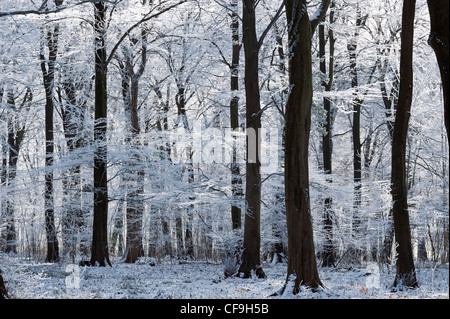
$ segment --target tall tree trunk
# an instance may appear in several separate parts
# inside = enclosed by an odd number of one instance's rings
[[[353,156],[353,170],[354,192],[353,208],[352,227],[352,245],[351,250],[354,255],[353,257],[358,258],[361,252],[354,246],[361,232],[360,210],[361,206],[361,176],[362,160],[360,134],[360,121],[362,100],[359,96],[358,84],[357,61],[357,55],[356,51],[357,47],[357,38],[359,34],[359,29],[363,24],[363,20],[360,9],[358,4],[357,11],[356,30],[354,36],[347,42],[347,49],[349,54],[350,66],[351,86],[354,90],[352,102],[353,111],[352,114],[352,134]]]
[[[232,237],[231,241],[225,243],[225,255],[224,262],[225,266],[224,275],[228,277],[235,275],[238,269],[242,252],[240,247],[242,243],[237,237],[240,236],[240,230],[242,226],[242,199],[243,195],[242,188],[242,177],[240,173],[240,167],[237,161],[237,141],[232,134],[232,161],[230,166],[231,176],[231,184],[232,200],[231,207]],[[232,132],[239,132],[239,98],[238,94],[239,88],[239,81],[240,47],[239,27],[238,0],[231,0],[230,4],[231,8],[231,14],[230,12],[231,22],[230,26],[231,28],[232,54],[230,68],[230,87],[231,91],[230,112],[230,125]]]
[[[288,263],[286,285],[294,277],[293,293],[298,294],[301,284],[316,290],[322,285],[318,273],[314,245],[310,206],[309,177],[308,152],[310,132],[312,99],[312,72],[311,39],[314,28],[309,19],[306,0],[299,1],[295,0],[285,0],[286,14],[288,26],[288,37],[290,50],[289,77],[289,82],[291,89],[286,108],[285,149],[285,176],[286,210],[288,237]],[[327,10],[330,1],[324,1],[321,8]]]
[[[57,24],[52,31],[48,29],[45,35],[43,31],[42,36],[47,43],[48,51],[48,60],[44,55],[44,46],[40,47],[40,61],[46,98],[45,111],[45,128],[46,150],[45,167],[46,165],[45,182],[45,226],[47,238],[47,255],[46,260],[49,262],[54,262],[59,260],[59,250],[54,218],[54,195],[53,176],[54,148],[53,118],[54,106],[53,100],[54,96],[55,63],[57,56],[59,29]]]
[[[260,142],[261,114],[258,67],[259,63],[259,51],[256,30],[256,18],[255,13],[256,1],[252,0],[243,0],[243,14],[242,19],[243,37],[243,41],[245,56],[245,74],[246,108],[247,148],[246,173],[246,186],[245,193],[246,209],[244,223],[244,236],[242,260],[239,271],[245,279],[250,277],[253,269],[258,278],[264,278],[265,274],[260,265],[260,217],[261,203],[260,146]]]
[[[331,91],[334,73],[334,43],[335,41],[333,31],[330,27],[328,32],[329,50],[329,71],[327,77],[325,54],[325,47],[326,43],[325,36],[325,27],[322,23],[319,27],[319,43],[320,65],[320,69],[324,76],[326,76],[327,80],[323,81],[322,85],[327,92]],[[325,241],[323,249],[322,266],[327,267],[334,266],[335,262],[335,255],[333,241],[333,223],[332,198],[327,196],[324,200],[324,219]],[[323,101],[324,109],[326,113],[326,117],[324,127],[325,131],[322,136],[323,169],[325,174],[330,175],[332,174],[332,140],[331,136],[332,128],[332,114],[330,98],[324,97]],[[331,9],[329,19],[331,25],[334,21],[334,11]],[[327,177],[327,182],[332,183],[331,177]],[[334,8],[334,3],[331,3],[330,8]]]
[[[239,57],[240,53],[239,32],[238,0],[233,0],[231,4],[232,8],[231,14],[232,49],[231,72],[230,85],[232,97],[230,103],[230,123],[232,131],[239,131],[239,98],[236,93],[239,91]],[[242,195],[242,182],[239,165],[237,162],[237,152],[235,143],[233,143],[232,148],[231,178],[231,182],[233,201],[231,207],[232,228],[235,230],[241,228],[241,206],[239,205]]]
[[[16,176],[16,167],[15,163],[17,162],[19,148],[14,147],[17,145],[16,140],[15,120],[13,117],[13,111],[10,116],[8,114],[8,130],[7,145],[5,145],[4,157],[5,177],[4,175],[5,182],[10,188]],[[5,209],[3,219],[4,217],[5,230],[2,234],[2,238],[4,242],[4,253],[16,253],[16,236],[14,214],[14,205],[8,195],[5,202]],[[15,110],[15,104],[14,95],[12,90],[8,90],[7,97],[7,104],[11,110]]]
[[[176,103],[178,115],[178,124],[181,122],[185,130],[185,132],[189,132],[190,130],[186,113],[186,91],[185,84],[180,76],[177,80],[178,91],[176,95]],[[184,252],[183,237],[183,232],[182,228],[183,222],[182,209],[175,210],[175,230],[177,250],[177,257],[179,258],[183,257]],[[192,162],[188,164],[189,177],[188,178],[190,183],[192,177],[191,172],[193,172],[192,166]],[[180,70],[180,73],[183,74],[184,66],[186,62],[183,57],[183,64]],[[185,151],[189,152],[189,157],[192,161],[191,151],[186,149]]]
[[[7,94],[7,104],[10,110],[7,121],[8,125],[8,130],[7,145],[5,144],[3,164],[5,168],[2,177],[3,181],[9,188],[13,187],[15,181],[17,170],[17,164],[19,157],[20,146],[24,136],[25,130],[24,126],[20,127],[17,120],[15,100],[13,91],[10,89]],[[2,234],[2,239],[5,243],[4,250],[5,253],[16,253],[16,235],[14,213],[15,209],[14,202],[10,197],[12,196],[7,196],[5,203],[4,220],[5,226],[5,230]],[[21,107],[22,107],[27,103],[31,103],[32,97],[31,91],[28,87]]]
[[[395,120],[392,147],[392,158],[391,187],[393,202],[393,213],[397,258],[396,266],[397,270],[394,286],[404,286],[413,288],[418,287],[413,260],[407,196],[406,155],[406,147],[409,121],[413,90],[413,69],[412,65],[413,59],[414,19],[415,13],[415,0],[403,2],[401,46],[400,67],[400,87],[398,103]]]
[[[95,18],[94,26],[95,36],[95,109],[94,142],[95,147],[94,156],[94,205],[93,234],[91,250],[91,264],[102,266],[111,265],[109,258],[107,234],[108,208],[107,166],[107,143],[106,139],[107,123],[107,74],[106,51],[106,31],[105,27],[106,7],[105,2],[94,2],[95,10],[94,14]]]
[[[449,85],[449,72],[450,68],[449,61],[449,14],[449,1],[445,0],[427,0],[430,17],[431,27],[428,42],[435,52],[440,71],[443,90],[445,124],[447,133],[447,142],[450,141],[450,126]]]

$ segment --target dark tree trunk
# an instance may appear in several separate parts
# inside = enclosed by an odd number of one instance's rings
[[[244,221],[244,236],[242,262],[240,266],[239,272],[245,278],[251,277],[251,272],[254,271],[258,278],[264,278],[265,274],[260,265],[260,223],[261,197],[260,152],[259,137],[261,125],[261,115],[258,66],[259,64],[259,51],[256,30],[256,18],[255,13],[256,1],[250,0],[243,0],[243,14],[242,19],[243,37],[243,41],[245,56],[245,74],[246,108],[247,148],[246,173],[246,186],[245,193],[246,209]]]
[[[45,226],[47,238],[47,255],[46,260],[49,262],[54,262],[59,260],[59,250],[54,219],[54,203],[53,180],[54,143],[53,122],[54,105],[53,100],[54,96],[53,92],[54,88],[55,70],[55,63],[57,56],[59,29],[57,24],[52,31],[49,29],[45,35],[45,39],[47,43],[48,51],[48,60],[44,55],[44,48],[40,47],[40,61],[46,98],[45,111],[45,128],[46,150],[45,167],[46,165],[45,184]]]
[[[230,123],[232,131],[239,131],[239,98],[236,93],[239,91],[239,57],[240,53],[239,32],[239,18],[237,13],[238,7],[237,9],[238,4],[237,0],[232,1],[233,8],[231,14],[232,48],[231,72],[230,85],[232,97],[230,103]],[[241,207],[239,204],[242,199],[242,182],[239,165],[237,162],[237,152],[235,143],[233,143],[232,152],[231,175],[231,182],[233,201],[231,207],[231,212],[232,226],[233,230],[240,229],[241,227]]]
[[[447,141],[450,141],[450,132],[449,134],[450,127],[449,86],[449,73],[450,69],[449,60],[449,13],[449,0],[427,0],[429,10],[431,26],[428,42],[435,52],[440,71],[443,90],[445,124],[447,133]]]
[[[318,273],[314,245],[310,206],[309,177],[308,152],[311,118],[312,94],[312,72],[311,39],[314,28],[311,24],[308,16],[306,0],[299,1],[293,0],[285,0],[286,14],[288,26],[288,36],[290,52],[289,75],[289,82],[291,89],[286,108],[285,149],[285,177],[286,211],[288,238],[288,266],[286,283],[294,277],[294,285],[292,293],[297,294],[300,290],[301,285],[317,290],[322,285]]]
[[[5,145],[3,164],[4,168],[2,176],[3,181],[9,186],[12,185],[16,177],[20,146],[24,135],[25,127],[18,127],[16,115],[13,114],[16,110],[14,95],[12,90],[7,93],[7,103],[12,112],[7,121],[8,125],[8,132],[7,145]],[[16,235],[14,215],[14,203],[8,196],[5,201],[5,213],[4,218],[5,230],[2,234],[2,239],[5,243],[4,250],[5,253],[16,253]],[[27,103],[31,103],[32,98],[31,90],[27,89],[22,107]]]
[[[178,79],[177,83],[178,89],[176,96],[176,101],[178,116],[178,121],[182,121],[181,122],[186,132],[190,132],[189,131],[188,121],[186,113],[186,89],[181,79]],[[176,253],[178,258],[181,258],[184,254],[183,234],[182,225],[183,225],[182,210],[178,209],[175,213],[176,214],[175,219],[176,241],[177,249]],[[192,172],[192,163],[188,163],[188,170]],[[183,59],[183,65],[181,68],[181,74],[184,70],[184,65],[185,61]],[[189,149],[189,157],[192,161],[191,151]],[[190,181],[191,176],[189,176],[189,183]]]
[[[361,171],[362,165],[360,133],[360,121],[362,100],[358,95],[358,84],[357,61],[357,55],[356,51],[357,47],[357,38],[359,34],[359,29],[362,25],[363,21],[359,7],[357,9],[356,31],[353,37],[347,42],[347,49],[349,54],[350,66],[351,86],[354,90],[352,102],[353,111],[352,114],[352,134],[353,156],[353,169],[354,191],[353,211],[352,228],[352,238],[353,240],[352,244],[353,246],[361,232],[360,228],[361,224],[360,219],[361,193]],[[359,250],[352,246],[352,252],[356,258],[359,256]]]
[[[238,267],[241,256],[241,243],[243,242],[238,240],[237,236],[240,236],[239,231],[242,227],[242,204],[243,200],[242,181],[242,177],[240,171],[240,166],[237,160],[237,141],[233,134],[239,131],[239,98],[238,94],[239,88],[239,69],[241,45],[240,44],[239,29],[238,0],[232,0],[230,4],[231,10],[230,14],[231,20],[230,26],[231,30],[232,52],[230,68],[230,88],[232,96],[230,102],[230,127],[232,131],[232,161],[230,166],[231,176],[231,184],[232,200],[231,205],[232,241],[225,243],[225,253],[224,262],[225,266],[224,275],[228,277],[235,275]]]
[[[109,259],[107,233],[108,209],[107,165],[107,149],[106,142],[107,120],[107,71],[105,39],[106,35],[105,25],[106,7],[105,2],[95,2],[95,20],[94,24],[95,38],[95,109],[94,142],[95,147],[94,158],[94,207],[93,234],[91,250],[91,264],[101,266],[112,265]]]
[[[6,287],[4,281],[4,280],[2,276],[1,269],[0,272],[0,300],[8,299],[9,298]]]
[[[404,1],[402,16],[401,52],[400,63],[400,87],[398,103],[395,120],[392,147],[392,158],[391,189],[393,200],[393,213],[395,237],[397,245],[397,262],[396,266],[397,270],[394,286],[403,286],[413,288],[418,287],[414,266],[411,239],[407,195],[406,156],[406,145],[413,89],[413,69],[412,65],[415,6],[415,0]]]
[[[17,145],[16,135],[13,118],[9,117],[8,120],[8,138],[4,160],[4,165],[6,168],[6,161],[8,165],[7,173],[5,177],[8,186],[11,185],[16,175],[16,165],[18,157],[18,152],[19,148],[14,147]],[[5,243],[4,250],[5,253],[16,253],[16,236],[14,214],[14,206],[8,195],[5,202],[6,207],[4,216],[5,230],[2,234],[3,239]],[[7,104],[11,109],[15,109],[15,102],[13,92],[9,91],[7,95]]]
[[[324,219],[325,241],[323,249],[322,264],[323,267],[330,267],[335,265],[335,255],[333,241],[333,223],[332,198],[327,196],[324,200]],[[332,128],[332,117],[331,102],[328,97],[324,97],[323,101],[324,109],[326,113],[326,117],[324,127],[325,131],[322,137],[323,167],[324,173],[328,175],[332,175],[332,140],[331,136]],[[326,91],[331,91],[334,69],[334,44],[335,40],[331,27],[328,32],[329,50],[329,70],[327,80],[323,81],[322,85]],[[324,76],[326,76],[325,46],[326,42],[325,37],[325,27],[322,23],[319,27],[319,43],[320,65],[320,69]],[[329,21],[331,25],[334,21],[334,11],[331,9]],[[327,180],[330,184],[332,181],[331,177],[328,177]],[[333,2],[330,7],[334,6]]]

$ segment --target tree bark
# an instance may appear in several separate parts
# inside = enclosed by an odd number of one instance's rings
[[[356,48],[357,50],[357,38],[359,34],[359,28],[364,24],[359,5],[357,9],[356,32],[347,44],[347,49],[349,54],[350,66],[351,86],[354,90],[352,102],[353,111],[352,114],[352,134],[353,156],[353,169],[354,193],[352,227],[352,246],[355,245],[355,242],[361,232],[360,225],[361,187],[361,179],[362,159],[361,152],[360,129],[361,106],[363,101],[358,95],[358,86],[357,59]],[[359,249],[352,247],[352,252],[356,258],[360,255]]]
[[[238,0],[233,0],[231,4],[232,8],[231,14],[232,52],[230,86],[232,97],[230,103],[230,123],[232,131],[239,131],[239,97],[236,95],[239,90],[239,57],[240,53],[239,32],[239,18],[237,13],[238,7]],[[242,182],[239,165],[237,162],[237,152],[235,143],[233,143],[232,148],[231,178],[231,182],[233,201],[231,207],[232,228],[235,230],[241,228],[241,207],[239,203],[242,199]]]
[[[332,198],[327,196],[324,200],[324,219],[325,241],[323,249],[322,264],[323,267],[330,267],[335,265],[335,255],[333,241],[333,223]],[[322,144],[323,166],[324,173],[327,175],[332,175],[332,120],[333,122],[330,98],[324,96],[323,101],[324,109],[326,113],[326,117],[324,127],[325,131],[322,136]],[[335,41],[333,31],[330,27],[328,31],[329,51],[329,69],[327,79],[322,82],[322,85],[327,92],[331,91],[334,73],[334,43]],[[322,23],[319,27],[319,43],[320,69],[324,76],[327,76],[325,54],[325,47],[326,43],[325,36],[325,27]],[[329,21],[331,25],[334,21],[334,11],[331,9]],[[331,177],[327,177],[327,182],[332,183]],[[332,3],[330,8],[334,7],[334,3]]]
[[[19,149],[21,139],[17,131],[16,132],[14,113],[16,108],[15,105],[15,101],[13,91],[10,89],[7,94],[7,104],[11,111],[11,115],[8,116],[8,128],[7,145],[4,146],[4,159],[3,164],[5,168],[4,171],[4,181],[9,187],[13,182],[16,175],[17,162],[19,153]],[[5,201],[5,213],[4,218],[5,230],[2,234],[2,239],[5,245],[4,248],[4,253],[16,253],[16,236],[14,214],[14,205],[8,195]]]
[[[450,141],[450,125],[449,86],[449,72],[450,68],[449,63],[449,16],[449,1],[445,0],[427,0],[429,10],[431,26],[428,42],[435,52],[440,71],[443,90],[444,112],[445,123],[447,134],[447,142]]]
[[[106,42],[105,26],[106,6],[104,1],[94,3],[95,9],[94,15],[95,15],[94,27],[95,35],[95,109],[94,142],[95,147],[94,156],[94,207],[93,234],[91,250],[91,264],[101,266],[111,265],[109,258],[107,234],[108,208],[107,162],[107,147],[106,142],[107,120],[107,81]]]
[[[294,277],[293,293],[297,294],[300,290],[300,286],[306,286],[314,290],[318,289],[322,284],[320,280],[317,268],[313,237],[310,206],[309,177],[308,151],[310,132],[312,98],[313,94],[312,87],[312,72],[311,39],[315,26],[311,24],[308,14],[306,0],[299,1],[293,0],[285,0],[286,14],[288,26],[288,37],[290,50],[289,77],[289,82],[291,89],[286,108],[285,149],[285,177],[286,211],[288,238],[288,264],[286,284]],[[322,5],[327,9],[329,2],[325,1]]]
[[[7,103],[9,111],[8,113],[7,122],[8,129],[7,140],[3,146],[4,147],[3,154],[4,157],[2,162],[3,166],[1,179],[3,184],[9,187],[13,187],[17,172],[17,165],[19,157],[20,146],[23,140],[25,132],[25,125],[19,125],[18,117],[16,113],[20,107],[21,110],[25,107],[29,108],[33,97],[31,89],[27,87],[25,95],[21,104],[18,109],[16,106],[14,95],[12,88],[8,89],[6,105]],[[5,230],[2,234],[2,241],[4,241],[5,246],[3,247],[5,253],[16,253],[16,235],[14,214],[15,208],[14,201],[9,197],[13,196],[7,196],[5,200],[5,213],[4,218]]]
[[[0,300],[8,299],[9,298],[7,290],[5,285],[4,280],[2,276],[1,269],[0,272]]]
[[[406,146],[411,105],[412,101],[413,87],[413,69],[412,65],[413,59],[414,19],[415,13],[415,0],[403,2],[401,45],[400,70],[400,86],[398,102],[395,120],[392,147],[392,158],[391,187],[393,202],[393,213],[395,237],[397,244],[397,261],[396,265],[397,271],[394,286],[404,286],[412,288],[418,287],[414,266],[411,239],[407,197],[406,154]]]
[[[259,51],[256,30],[256,18],[255,13],[256,1],[252,0],[243,0],[243,14],[242,19],[243,37],[243,41],[245,56],[245,79],[246,101],[247,156],[246,165],[246,186],[245,193],[246,209],[244,221],[244,236],[242,262],[239,269],[239,273],[245,278],[251,277],[252,270],[255,271],[256,276],[263,279],[265,275],[260,265],[260,216],[261,204],[260,145],[260,141],[261,115],[258,66],[259,66]]]
[[[54,219],[54,203],[53,180],[54,142],[53,124],[54,102],[53,104],[54,94],[55,64],[57,56],[59,30],[59,26],[56,24],[52,31],[47,29],[46,35],[42,34],[47,44],[48,50],[48,60],[44,55],[44,46],[40,47],[40,61],[43,78],[46,102],[45,107],[45,128],[46,150],[45,164],[46,168],[45,179],[45,199],[44,203],[45,209],[45,226],[47,238],[47,253],[46,262],[55,262],[59,260],[59,250]]]

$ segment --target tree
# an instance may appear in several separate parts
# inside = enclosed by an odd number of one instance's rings
[[[28,109],[33,97],[31,90],[28,86],[20,107],[16,106],[15,98],[13,89],[10,86],[7,90],[7,94],[6,105],[8,110],[6,114],[7,132],[7,140],[2,144],[3,154],[1,181],[2,185],[7,186],[12,188],[14,184],[17,174],[17,164],[19,157],[20,146],[23,141],[26,128],[25,124],[18,121],[18,108],[28,107]],[[4,253],[17,253],[15,220],[14,215],[15,207],[14,200],[8,196],[7,197],[4,203],[6,207],[2,213],[5,225],[5,230],[2,234],[2,240],[4,243]],[[3,94],[3,88],[0,89],[0,101],[2,100]]]
[[[311,38],[319,22],[323,17],[327,10],[330,2],[326,0],[322,1],[318,10],[311,22],[308,14],[306,1],[285,0],[289,45],[290,49],[289,82],[291,89],[286,108],[285,149],[285,176],[286,212],[288,235],[288,264],[286,286],[294,275],[293,294],[297,294],[300,290],[300,286],[306,286],[316,290],[322,285],[318,273],[314,248],[313,231],[311,219],[309,181],[308,149],[309,145],[312,98],[313,94],[312,79]]]
[[[240,166],[237,160],[237,148],[235,140],[233,138],[232,152],[232,156],[230,168],[231,174],[231,191],[232,195],[231,212],[231,218],[233,234],[233,239],[230,243],[226,243],[225,254],[225,269],[224,273],[226,277],[234,275],[240,264],[241,252],[241,242],[236,238],[239,236],[238,232],[242,227],[242,199],[243,195],[242,188],[242,177],[240,171]],[[231,33],[232,50],[231,63],[226,63],[230,70],[230,88],[231,92],[230,109],[230,127],[233,132],[238,132],[240,127],[239,124],[239,68],[241,47],[239,29],[238,0],[232,0],[230,4],[230,14],[231,21],[230,25]]]
[[[126,138],[128,144],[132,144],[134,151],[127,164],[127,184],[132,189],[127,195],[127,205],[126,214],[127,224],[126,251],[125,261],[128,263],[134,263],[141,253],[142,247],[142,227],[143,205],[142,201],[143,185],[143,179],[144,173],[139,167],[140,158],[138,154],[139,148],[139,143],[138,138],[141,131],[139,123],[138,106],[139,80],[144,72],[147,60],[147,26],[142,25],[140,40],[133,37],[129,46],[123,49],[124,53],[123,62],[119,61],[122,77],[122,92],[127,115],[130,126],[131,135]],[[132,51],[138,42],[142,43],[140,58],[140,64],[135,71]]]
[[[413,70],[412,66],[413,50],[415,6],[415,0],[403,2],[401,44],[400,71],[400,82],[398,102],[395,119],[392,146],[392,155],[391,188],[393,203],[393,213],[397,258],[396,267],[397,271],[394,286],[403,286],[413,288],[418,287],[414,265],[412,249],[408,207],[407,181],[406,170],[406,147],[408,132],[408,127],[412,100],[413,86]]]
[[[231,5],[230,3],[231,9],[230,15],[231,19],[232,45],[232,55],[230,67],[230,87],[232,95],[230,103],[230,125],[232,130],[235,131],[239,130],[239,97],[236,95],[239,90],[239,68],[241,47],[239,33],[239,18],[237,10],[238,4],[238,0],[232,0]],[[232,228],[235,230],[241,228],[241,208],[238,202],[242,196],[242,178],[240,172],[240,168],[237,162],[236,146],[233,142],[232,151],[231,178],[233,201],[231,208]]]
[[[362,147],[360,134],[361,126],[361,107],[363,103],[363,100],[359,94],[359,88],[357,66],[357,55],[356,51],[357,47],[357,41],[360,29],[365,23],[366,17],[361,16],[361,11],[359,6],[357,3],[357,14],[355,34],[347,41],[347,49],[349,54],[350,64],[351,86],[354,90],[352,101],[352,106],[353,110],[352,115],[352,134],[353,156],[353,169],[354,191],[353,218],[353,224],[352,235],[356,238],[361,232],[360,210],[361,202],[362,153],[361,151]],[[358,254],[358,250],[353,248],[353,253]]]
[[[94,154],[94,209],[93,232],[90,263],[93,265],[97,264],[101,266],[111,265],[109,258],[107,235],[108,207],[107,161],[107,146],[106,141],[107,119],[107,66],[106,43],[106,5],[104,1],[94,3],[95,9],[94,13],[95,51],[95,113],[94,136],[95,151]]]
[[[243,42],[245,57],[245,85],[246,107],[247,152],[246,163],[246,187],[245,191],[246,211],[244,221],[244,236],[242,260],[239,271],[245,279],[251,277],[251,271],[253,270],[258,278],[264,278],[265,274],[260,265],[260,224],[261,202],[261,158],[260,141],[261,117],[262,113],[260,101],[259,76],[259,52],[262,44],[267,33],[278,18],[283,8],[283,3],[275,16],[258,39],[256,28],[256,8],[259,1],[249,0],[243,0],[243,13],[242,20]]]
[[[325,78],[322,82],[325,91],[330,92],[332,87],[334,74],[334,48],[335,40],[333,31],[330,26],[328,32],[329,49],[328,76],[326,71],[327,69],[325,54],[325,47],[326,43],[325,34],[325,28],[324,24],[319,24],[319,44],[320,66],[320,70],[323,74]],[[331,101],[329,97],[323,97],[323,106],[326,113],[325,123],[323,125],[325,131],[322,136],[322,144],[323,166],[324,173],[328,175],[332,175],[332,114]],[[335,262],[335,254],[333,244],[333,226],[332,197],[328,197],[324,199],[324,219],[325,241],[322,262],[322,266],[327,267],[334,266]],[[334,1],[330,5],[329,23],[332,24],[334,21]],[[331,183],[332,182],[331,177],[326,179]]]
[[[4,281],[2,274],[1,268],[0,270],[0,300],[3,300],[8,298],[9,297],[8,294]]]
[[[107,234],[108,210],[108,200],[107,155],[107,69],[108,65],[115,56],[117,50],[122,43],[132,31],[143,23],[159,16],[186,1],[181,1],[166,7],[161,7],[160,11],[153,13],[155,8],[152,5],[149,12],[143,15],[142,19],[130,26],[120,37],[113,47],[108,56],[106,50],[106,13],[107,7],[105,1],[94,2],[94,22],[95,44],[95,108],[94,141],[95,148],[94,155],[94,210],[93,233],[91,252],[91,264],[97,264],[101,266],[111,265],[109,258]],[[137,84],[140,77],[140,71],[135,74],[134,94],[137,104]],[[131,118],[134,125],[138,125],[137,110],[137,106],[135,111],[131,110]],[[139,133],[134,126],[135,134]],[[143,58],[147,58],[144,53]]]
[[[443,90],[444,110],[445,125],[447,132],[447,141],[450,141],[450,127],[449,84],[449,71],[450,67],[449,62],[449,30],[448,26],[449,20],[449,1],[441,0],[427,0],[430,17],[431,27],[428,42],[435,52],[440,71]]]
[[[53,176],[54,148],[54,130],[53,123],[54,119],[53,115],[54,111],[54,96],[55,66],[58,49],[59,26],[57,23],[52,30],[48,28],[47,32],[42,31],[40,52],[39,56],[45,92],[46,101],[45,108],[45,127],[46,155],[45,164],[46,168],[45,181],[45,226],[47,237],[47,255],[46,260],[49,262],[55,262],[59,260],[59,249],[54,219],[54,195]],[[48,50],[48,59],[45,58],[44,51],[44,40],[47,44]],[[55,0],[55,5],[58,6],[62,5],[63,0]]]

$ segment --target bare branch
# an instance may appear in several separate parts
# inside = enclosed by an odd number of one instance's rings
[[[330,4],[330,0],[322,0],[320,5],[319,7],[310,20],[311,30],[311,34],[314,34],[316,28],[321,21],[323,21],[324,18]]]
[[[125,32],[124,33],[119,40],[115,45],[111,51],[109,56],[106,61],[106,65],[108,65],[109,64],[118,48],[123,41],[130,33],[130,32],[144,22],[148,21],[159,16],[168,11],[188,1],[189,0],[183,0],[162,10],[154,14],[150,15],[149,14],[153,11],[151,11],[144,16],[144,18],[134,24]]]
[[[269,31],[281,15],[282,11],[283,10],[285,5],[284,1],[283,0],[277,12],[269,24],[263,32],[259,40],[258,39],[257,50],[259,50],[262,45],[265,38]]]

